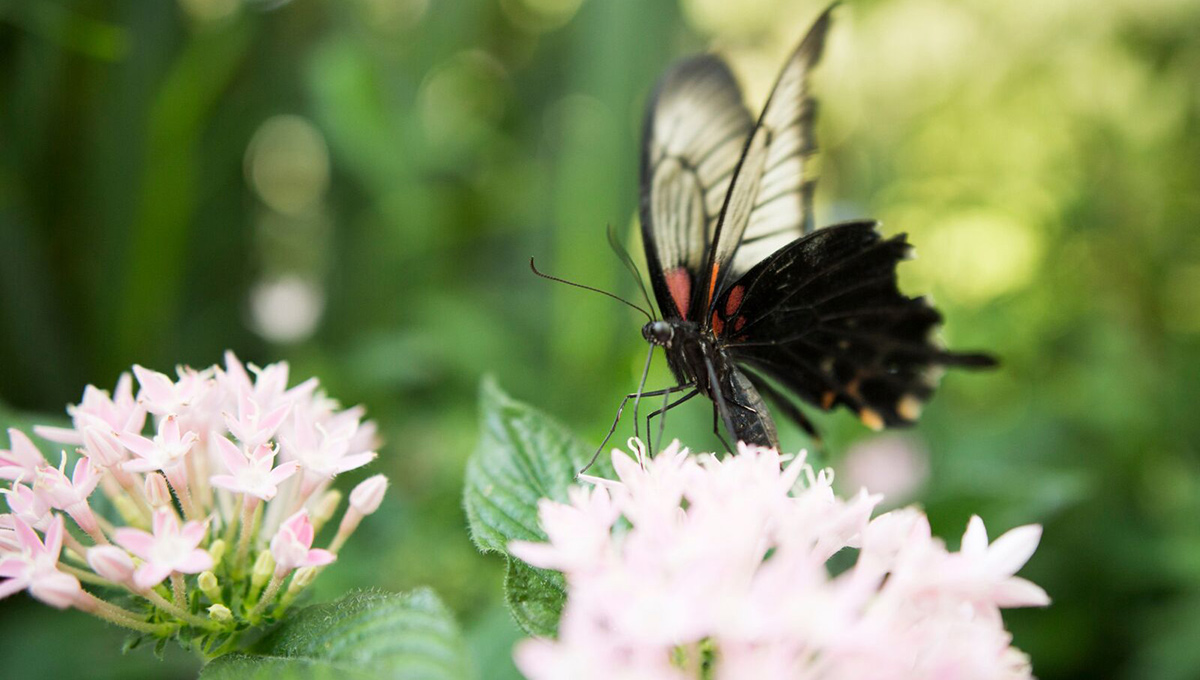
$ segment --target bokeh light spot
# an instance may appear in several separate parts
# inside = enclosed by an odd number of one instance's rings
[[[265,339],[278,343],[294,343],[310,337],[315,330],[324,310],[324,295],[316,284],[298,276],[284,276],[277,279],[260,281],[250,293],[250,308],[254,330]]]
[[[274,210],[286,215],[299,215],[321,201],[328,187],[330,176],[330,161],[327,146],[320,132],[306,119],[292,115],[281,115],[270,118],[259,127],[248,146],[245,165],[248,182],[264,203]]]

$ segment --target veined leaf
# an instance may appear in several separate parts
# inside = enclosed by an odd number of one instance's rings
[[[503,553],[509,561],[505,582],[507,602],[518,624],[530,634],[546,636],[554,634],[565,597],[565,586],[561,574],[528,566],[508,554],[507,547],[512,540],[546,541],[546,536],[538,524],[537,503],[542,497],[564,502],[577,473],[590,459],[594,451],[582,443],[563,425],[535,409],[510,398],[490,379],[485,379],[481,389],[481,436],[479,445],[467,464],[464,502],[473,541],[481,551]],[[593,469],[603,476],[610,465],[602,456]]]
[[[233,654],[215,659],[201,673],[200,680],[317,680],[326,678],[340,680],[463,680],[469,677],[465,642],[450,613],[431,590],[421,589],[405,594],[370,592],[353,593],[335,602],[311,606],[297,612],[256,646],[253,654]]]

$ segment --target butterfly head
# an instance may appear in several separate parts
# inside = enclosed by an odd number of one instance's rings
[[[653,345],[665,347],[669,346],[674,334],[674,330],[671,324],[662,320],[656,320],[645,324],[642,328],[642,334],[646,341]]]

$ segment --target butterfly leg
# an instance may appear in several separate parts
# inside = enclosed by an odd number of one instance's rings
[[[655,442],[655,448],[660,448],[662,436],[665,429],[665,413],[669,410],[693,398],[699,393],[699,389],[694,389],[673,402],[666,404],[661,408],[648,415],[646,419],[646,426],[648,438],[651,430],[651,421],[653,417],[662,415],[658,436]]]
[[[718,438],[728,452],[732,453],[734,449],[728,442],[720,431],[720,423],[719,408],[714,401],[713,416],[713,432]]]
[[[637,392],[628,394],[624,396],[618,408],[614,421],[605,437],[595,453],[588,463],[578,474],[584,474],[594,463],[615,432],[623,413],[625,407],[630,399],[638,399],[642,397],[649,397],[669,395],[689,388],[693,386],[691,383],[686,384],[649,392]]]
[[[720,386],[722,384],[718,381],[716,371],[712,361],[709,357],[705,356],[704,360],[709,379],[709,387],[714,405],[713,430],[728,452],[735,453],[735,448],[730,446],[728,442],[720,432],[719,421],[723,420],[727,429],[732,434],[737,432]]]

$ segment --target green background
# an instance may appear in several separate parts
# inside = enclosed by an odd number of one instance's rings
[[[394,479],[390,496],[319,583],[318,600],[359,585],[398,590],[431,585],[460,617],[481,678],[515,678],[508,652],[518,634],[501,604],[501,560],[479,556],[469,542],[460,503],[463,466],[475,443],[478,380],[489,372],[514,396],[546,409],[598,444],[621,395],[635,387],[645,350],[636,313],[604,298],[538,280],[527,269],[531,254],[550,272],[631,295],[636,289],[605,242],[605,225],[633,236],[640,109],[653,80],[675,57],[714,46],[727,54],[757,105],[783,58],[823,5],[805,0],[159,0],[148,2],[9,0],[0,2],[0,400],[14,423],[31,414],[59,414],[90,382],[106,388],[134,361],[163,371],[178,363],[207,367],[228,347],[254,362],[289,360],[296,378],[318,375],[335,398],[366,405],[387,440],[375,468]],[[1035,521],[1046,525],[1042,546],[1024,572],[1056,600],[1050,609],[1009,612],[1007,621],[1041,678],[1192,678],[1200,677],[1200,98],[1200,3],[1195,0],[898,0],[848,3],[840,10],[815,88],[822,101],[819,221],[876,216],[890,233],[907,231],[921,258],[902,267],[905,290],[931,293],[949,320],[942,335],[952,347],[993,349],[1005,362],[996,373],[950,373],[913,435],[930,451],[929,478],[915,496],[952,546],[975,511],[994,532]],[[184,653],[119,652],[121,634],[81,614],[53,612],[21,595],[0,603],[0,657],[10,677],[194,677],[198,663]],[[713,447],[706,408],[697,400],[671,416],[669,431],[701,449]],[[870,435],[852,416],[819,417],[836,467],[847,445]],[[785,428],[784,447],[798,450],[805,439]],[[650,384],[668,384],[666,368],[656,363]]]

